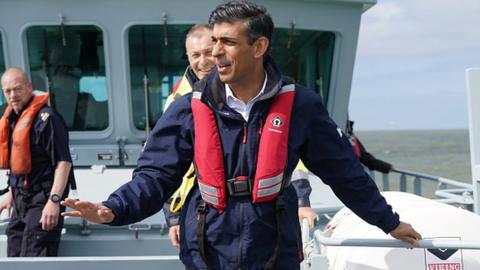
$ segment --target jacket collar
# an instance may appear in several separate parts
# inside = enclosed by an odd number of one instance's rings
[[[221,82],[216,68],[214,68],[209,76],[201,80],[194,85],[194,91],[201,91],[202,95],[201,100],[213,109],[217,111],[222,111],[226,105],[225,83]],[[258,100],[265,100],[274,97],[285,83],[293,83],[292,79],[283,76],[271,57],[267,56],[264,61],[264,67],[267,74],[268,78],[264,93],[262,95]]]
[[[190,66],[186,69],[185,76],[186,77],[190,85],[192,86],[198,81],[199,81],[198,77],[195,74]]]

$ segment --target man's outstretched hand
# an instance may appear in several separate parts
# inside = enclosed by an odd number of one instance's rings
[[[64,216],[80,217],[94,223],[109,223],[114,220],[115,216],[111,209],[101,204],[89,202],[90,201],[80,201],[68,198],[61,202],[61,204],[74,210],[73,211],[61,213]]]
[[[422,236],[417,232],[414,229],[409,223],[401,222],[400,223],[393,231],[389,232],[391,236],[397,239],[405,241],[413,245],[415,244],[417,240],[421,240]]]

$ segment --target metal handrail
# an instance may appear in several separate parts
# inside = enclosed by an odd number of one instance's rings
[[[419,178],[428,180],[442,183],[454,186],[471,189],[473,188],[473,185],[462,182],[458,180],[451,179],[443,177],[436,176],[428,174],[410,171],[402,169],[393,169],[392,172],[394,172],[405,175],[415,177],[419,177]]]
[[[371,247],[380,247],[403,248],[414,249],[412,248],[433,249],[480,249],[480,241],[451,240],[441,240],[431,239],[418,240],[415,245],[410,244],[401,240],[391,239],[346,238],[333,238],[325,236],[318,228],[314,233],[315,240],[320,244],[328,246],[348,246]]]

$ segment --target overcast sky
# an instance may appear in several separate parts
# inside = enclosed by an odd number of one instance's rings
[[[356,130],[468,128],[465,81],[465,69],[471,67],[480,67],[480,0],[378,0],[377,4],[363,15],[350,101],[350,116],[355,122]]]

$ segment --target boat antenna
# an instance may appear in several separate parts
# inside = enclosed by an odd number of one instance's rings
[[[48,35],[47,31],[45,28],[43,32],[44,38],[44,43],[42,60],[42,67],[45,74],[45,89],[48,95],[48,106],[52,106],[51,102],[51,98],[50,81],[51,83],[50,74],[49,50]]]
[[[166,13],[163,13],[163,23],[164,39],[164,45],[167,46],[168,46],[168,17]]]
[[[147,60],[146,45],[145,30],[145,26],[142,26],[141,34],[142,38],[141,37],[142,42],[142,46],[143,66],[144,72],[143,81],[144,89],[145,111],[145,120],[146,124],[145,125],[146,139],[147,139],[150,133],[150,129],[149,108],[149,82],[148,73]]]
[[[293,39],[293,35],[295,28],[295,21],[293,20],[291,20],[290,25],[290,29],[288,41],[287,45],[287,49],[290,49],[292,47]]]
[[[66,38],[65,34],[64,23],[64,17],[62,13],[60,13],[58,14],[60,21],[60,30],[62,42],[62,46],[65,47],[67,46]]]

